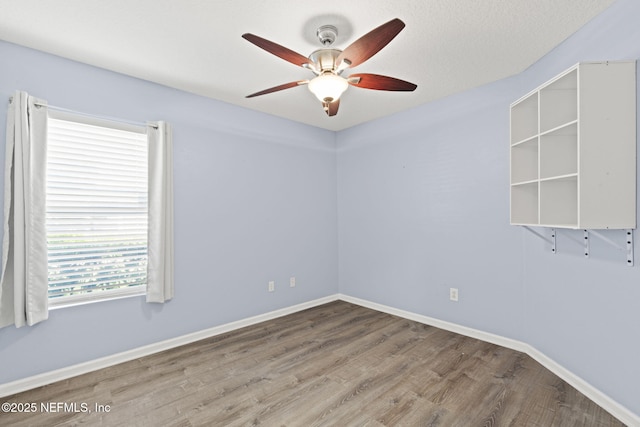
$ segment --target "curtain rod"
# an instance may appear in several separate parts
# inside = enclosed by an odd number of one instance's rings
[[[117,122],[132,125],[144,127],[150,126],[158,130],[158,125],[142,122],[128,120],[109,116],[99,115],[88,113],[75,111],[73,110],[55,106],[48,104],[43,104],[38,102],[34,102],[34,106],[35,105],[39,107],[46,107],[53,110],[63,112],[104,120]],[[8,99],[11,104],[13,100],[13,95]]]

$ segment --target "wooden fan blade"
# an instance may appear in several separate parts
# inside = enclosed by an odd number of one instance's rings
[[[388,44],[405,26],[404,22],[396,18],[370,31],[347,47],[337,58],[336,64],[341,64],[343,60],[347,62],[348,67],[354,67],[366,61]]]
[[[416,89],[417,85],[406,81],[391,77],[374,74],[363,73],[359,74],[353,74],[348,77],[347,80],[350,84],[357,87],[376,90],[393,91],[412,91]]]
[[[323,108],[329,117],[334,116],[337,114],[340,102],[340,98],[331,102],[323,102]]]
[[[242,37],[257,46],[272,54],[281,58],[295,65],[303,67],[305,64],[309,64],[310,62],[308,58],[276,43],[270,41],[250,33],[244,33]]]
[[[246,96],[246,98],[250,98],[283,90],[287,89],[306,84],[308,83],[308,80],[304,80],[300,81],[287,83],[267,89],[251,94]]]

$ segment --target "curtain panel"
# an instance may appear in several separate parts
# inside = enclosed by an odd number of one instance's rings
[[[0,328],[13,324],[17,327],[35,324],[48,318],[47,279],[48,274],[45,217],[47,129],[47,111],[46,102],[33,98],[25,92],[16,91],[12,99],[8,110],[6,140],[4,209],[4,229],[2,259],[2,278],[0,282]]]
[[[149,173],[148,185],[149,189],[148,262],[146,302],[162,303],[173,298],[174,292],[174,248],[173,241],[174,237],[173,228],[173,152],[172,131],[170,125],[164,122],[149,123],[147,130],[148,137]]]

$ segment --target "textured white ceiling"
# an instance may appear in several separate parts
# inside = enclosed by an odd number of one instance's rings
[[[0,0],[0,39],[212,98],[331,130],[339,130],[521,72],[610,5],[615,0],[329,0],[317,1],[269,0]],[[333,47],[342,49],[374,28],[396,17],[407,23],[405,29],[388,45],[368,61],[343,73],[360,72],[388,75],[418,84],[415,92],[383,92],[351,87],[343,96],[338,116],[326,117],[317,99],[303,86],[249,99],[244,98],[247,94],[288,82],[307,79],[314,74],[263,51],[240,37],[248,31],[307,56],[321,46],[315,36],[316,27],[325,24],[337,25],[340,34]]]

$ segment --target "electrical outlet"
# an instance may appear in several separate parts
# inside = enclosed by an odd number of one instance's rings
[[[457,302],[458,301],[459,293],[457,288],[450,288],[450,300],[453,301]]]
[[[274,292],[275,290],[275,281],[269,281],[268,286],[268,291],[270,292]]]
[[[293,275],[291,278],[290,276],[290,287],[295,287],[296,285],[296,279]]]

